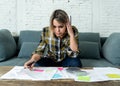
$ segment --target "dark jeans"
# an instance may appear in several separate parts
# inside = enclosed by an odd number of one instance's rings
[[[39,66],[50,67],[82,67],[82,66],[81,62],[79,58],[75,58],[67,57],[62,61],[60,62],[56,62],[52,60],[49,58],[41,58],[35,65],[35,66]]]

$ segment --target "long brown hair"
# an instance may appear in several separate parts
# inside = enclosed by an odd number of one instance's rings
[[[54,29],[53,24],[53,20],[55,19],[59,22],[65,24],[67,23],[68,19],[69,18],[67,14],[64,10],[58,9],[56,10],[52,13],[52,14],[50,18],[50,27],[49,28],[50,32],[50,36],[54,37],[53,36],[53,27]]]

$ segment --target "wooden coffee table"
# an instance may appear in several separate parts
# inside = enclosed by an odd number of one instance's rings
[[[0,86],[120,86],[120,81],[119,80],[117,81],[118,80],[111,81],[97,82],[77,82],[73,80],[69,79],[71,80],[57,80],[43,81],[38,81],[24,80],[0,80]],[[10,66],[0,66],[0,76],[1,76],[7,72],[14,67]]]

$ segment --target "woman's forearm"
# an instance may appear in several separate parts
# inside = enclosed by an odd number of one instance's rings
[[[71,36],[70,37],[70,48],[74,51],[78,51],[78,45],[74,35],[73,35]]]
[[[31,58],[31,60],[35,61],[36,63],[39,59],[40,61],[40,55],[38,54],[33,54]]]

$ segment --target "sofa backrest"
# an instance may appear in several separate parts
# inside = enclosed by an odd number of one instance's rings
[[[96,59],[100,58],[101,46],[100,36],[99,33],[85,32],[80,32],[79,35],[79,48],[81,52],[81,56],[79,57],[84,58],[88,58],[92,59],[91,58],[95,59],[98,58]],[[18,49],[20,50],[23,43],[28,42],[35,42],[39,43],[40,39],[41,31],[23,30],[25,31],[21,31],[19,36],[17,41],[17,37],[15,37],[16,42],[18,42]]]

